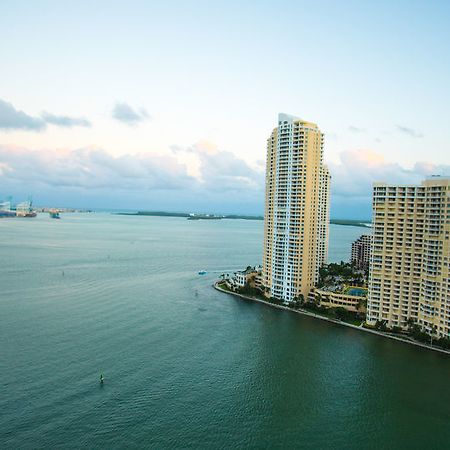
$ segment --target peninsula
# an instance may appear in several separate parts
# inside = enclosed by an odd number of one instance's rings
[[[190,213],[180,212],[152,211],[138,211],[136,212],[125,212],[113,213],[118,215],[139,216],[164,217],[178,217],[185,218],[188,220],[215,220],[230,219],[253,220],[264,220],[264,216],[260,215],[223,214]],[[336,219],[331,219],[330,224],[361,227],[365,228],[370,227],[370,221],[358,220]]]

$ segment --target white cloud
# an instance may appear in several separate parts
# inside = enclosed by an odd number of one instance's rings
[[[64,115],[57,115],[46,112],[43,112],[40,117],[35,117],[28,114],[23,111],[17,109],[10,103],[0,99],[0,129],[9,131],[14,130],[43,131],[47,126],[47,124],[51,124],[62,127],[69,127],[78,126],[87,127],[92,125],[87,119],[81,117],[77,118]]]
[[[194,180],[186,174],[186,168],[182,165],[172,156],[157,156],[146,154],[133,156],[129,155],[115,157],[100,149],[54,150],[35,151],[23,148],[6,146],[0,146],[0,164],[4,165],[10,169],[1,173],[0,179],[3,184],[16,182],[26,184],[31,188],[37,185],[45,185],[57,188],[66,187],[86,189],[96,189],[100,188],[134,190],[145,189],[180,189],[192,184]]]
[[[38,131],[42,130],[46,127],[46,123],[42,118],[36,117],[31,116],[20,110],[15,109],[15,107],[10,103],[0,99],[0,129],[7,130],[23,129],[24,130]]]
[[[175,210],[262,213],[264,198],[264,167],[260,162],[254,168],[231,152],[221,150],[209,142],[200,142],[188,147],[173,147],[169,153],[158,155],[149,152],[136,155],[128,154],[116,157],[101,149],[89,148],[70,150],[32,150],[24,148],[0,145],[0,197],[18,193],[48,195],[58,199],[58,205],[67,205],[70,199],[90,197],[91,203],[83,205],[93,207],[106,205],[108,199],[118,208],[124,207]],[[427,162],[418,162],[411,168],[405,168],[399,164],[387,161],[379,154],[369,150],[355,150],[340,153],[340,162],[329,164],[332,180],[332,217],[370,218],[372,186],[374,181],[408,184],[420,183],[426,176],[437,174],[450,174],[450,166],[440,166]],[[191,171],[190,164],[196,167]]]
[[[135,125],[149,118],[147,111],[143,108],[138,109],[133,109],[131,106],[124,102],[117,102],[113,108],[112,113],[113,118],[128,125]]]
[[[366,131],[365,129],[351,125],[348,128],[350,132],[355,133],[365,133]]]
[[[118,208],[125,207],[127,202],[134,198],[143,203],[161,202],[165,196],[171,196],[173,200],[171,204],[166,204],[165,209],[172,208],[184,210],[188,208],[194,210],[196,205],[207,211],[241,211],[244,205],[251,205],[253,213],[262,211],[263,193],[263,173],[253,169],[230,152],[208,149],[205,145],[197,144],[190,147],[178,148],[164,156],[151,153],[133,155],[129,154],[116,157],[101,149],[86,148],[71,150],[32,150],[24,148],[0,145],[0,197],[19,193],[51,192],[60,199],[59,204],[64,204],[69,193],[78,192],[79,196],[116,197]],[[196,160],[199,170],[198,176],[192,176],[181,157],[183,153],[189,154]],[[97,204],[85,206],[100,206]]]
[[[332,212],[336,218],[341,214],[346,216],[366,218],[370,217],[372,188],[373,183],[378,181],[390,183],[405,184],[419,184],[426,177],[432,175],[450,175],[450,166],[438,165],[427,162],[418,162],[411,168],[406,168],[397,163],[389,162],[381,155],[370,150],[354,150],[340,153],[340,163],[330,163],[329,166],[332,177],[332,201],[333,207]]]
[[[70,127],[77,126],[86,127],[90,127],[91,125],[90,121],[85,118],[81,117],[72,117],[64,115],[57,115],[46,112],[43,112],[41,116],[43,120],[47,123],[63,127]]]
[[[224,190],[241,192],[249,189],[255,193],[260,194],[264,187],[264,174],[262,170],[256,170],[252,168],[243,160],[235,156],[234,153],[227,151],[220,151],[211,144],[206,142],[200,142],[185,150],[196,155],[199,161],[201,178],[203,182],[212,190]]]
[[[397,125],[396,127],[397,131],[404,134],[414,138],[422,138],[423,136],[424,135],[420,132],[411,128],[405,126]]]

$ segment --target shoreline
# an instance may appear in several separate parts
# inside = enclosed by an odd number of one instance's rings
[[[338,320],[319,315],[305,310],[298,309],[298,310],[285,306],[272,303],[259,299],[228,291],[218,286],[219,281],[213,282],[213,287],[217,290],[223,293],[260,303],[269,306],[276,308],[322,320],[339,325],[347,326],[356,330],[367,332],[376,335],[419,347],[427,350],[431,350],[445,354],[450,356],[450,351],[448,350],[442,349],[397,336],[392,335],[379,331],[366,328],[362,326],[358,326]]]
[[[113,215],[134,216],[154,217],[185,218],[191,220],[223,220],[227,219],[234,220],[238,219],[243,220],[250,220],[263,221],[264,217],[260,215],[230,214],[204,213],[167,212],[163,211],[119,211],[110,211]],[[334,225],[358,227],[362,228],[371,229],[371,222],[367,221],[352,219],[330,219],[329,224]]]

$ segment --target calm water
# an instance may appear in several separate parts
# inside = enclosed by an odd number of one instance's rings
[[[0,220],[0,448],[235,448],[448,448],[450,437],[450,357],[231,297],[211,289],[215,270],[234,269],[261,261],[262,222],[242,221],[191,221],[175,218],[126,217],[103,214],[71,215],[55,221],[43,216],[34,219]],[[330,260],[348,259],[349,243],[365,230],[359,228],[332,226]],[[196,275],[200,268],[210,271],[205,277]],[[101,372],[106,380],[102,387],[98,381]]]

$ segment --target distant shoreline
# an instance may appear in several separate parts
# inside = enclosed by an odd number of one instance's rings
[[[117,215],[136,216],[165,217],[176,217],[185,218],[188,220],[215,220],[230,219],[253,220],[257,220],[261,221],[265,218],[262,216],[231,214],[204,214],[175,212],[153,211],[139,211],[135,212],[122,212],[112,213]],[[364,228],[370,228],[370,222],[361,220],[331,219],[329,224],[348,226],[352,226]]]
[[[370,229],[371,227],[371,222],[369,221],[354,220],[338,219],[330,219],[330,224],[346,226],[352,226],[366,228]]]
[[[124,212],[114,213],[118,215],[139,216],[164,217],[176,217],[185,218],[189,220],[214,220],[231,219],[254,220],[264,220],[263,216],[240,215],[234,214],[227,215],[209,214],[185,213],[170,212],[156,211],[137,211],[139,212],[129,213]]]
[[[219,282],[217,281],[212,285],[215,289],[223,293],[264,304],[268,306],[289,311],[295,313],[330,322],[338,325],[342,325],[348,327],[361,331],[366,332],[401,342],[442,353],[450,356],[450,351],[435,347],[430,346],[425,344],[389,334],[383,332],[362,327],[363,326],[357,326],[349,323],[323,316],[304,310],[291,308],[287,306],[275,304],[270,302],[236,293],[225,290],[218,286]]]

